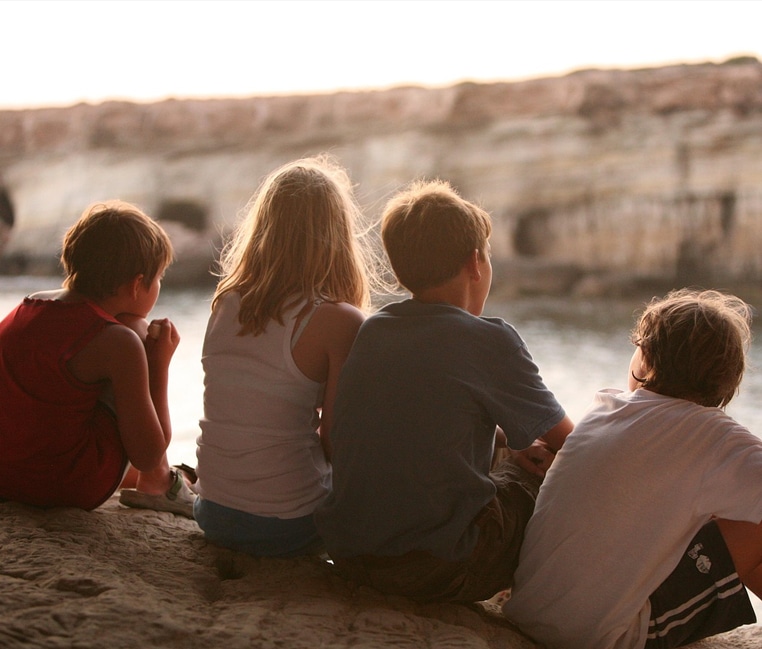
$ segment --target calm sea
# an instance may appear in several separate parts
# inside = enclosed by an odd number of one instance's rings
[[[501,317],[515,326],[526,342],[546,383],[554,392],[573,420],[577,420],[587,407],[596,390],[603,387],[625,388],[629,363],[633,348],[629,341],[629,333],[636,314],[643,306],[643,300],[585,300],[524,298],[505,302],[488,302],[484,314]],[[198,422],[202,412],[203,376],[200,360],[202,343],[209,312],[211,289],[163,290],[150,317],[170,317],[180,332],[181,341],[171,363],[169,394],[174,435],[169,451],[170,461],[192,464],[195,459],[195,439],[199,431]],[[762,339],[751,344],[750,363],[739,394],[728,408],[728,412],[755,433],[762,433],[762,368]],[[25,295],[34,291],[61,286],[58,278],[22,277],[0,278],[0,317],[4,316]],[[755,328],[757,337],[762,329],[762,318]]]
[[[596,390],[603,387],[626,388],[629,362],[633,349],[629,341],[629,333],[636,315],[643,306],[643,300],[587,300],[522,298],[505,302],[488,301],[484,315],[498,316],[513,324],[527,343],[545,381],[575,422],[584,412]],[[200,360],[202,343],[209,311],[211,289],[174,290],[164,288],[151,317],[170,317],[180,332],[181,342],[171,363],[169,394],[173,431],[173,440],[168,451],[170,463],[195,464],[195,440],[199,432],[198,421],[202,413],[203,377]],[[762,435],[762,372],[762,340],[752,343],[750,363],[739,394],[726,410],[755,434]],[[32,277],[0,278],[0,319],[24,296],[32,291],[60,287],[60,280]],[[757,615],[762,621],[762,602],[754,599]],[[756,335],[762,330],[762,321],[755,326]]]

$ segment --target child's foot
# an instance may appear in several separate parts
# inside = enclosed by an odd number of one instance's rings
[[[171,487],[163,494],[157,495],[148,494],[132,489],[120,489],[119,502],[127,507],[149,509],[159,511],[165,511],[193,518],[193,504],[196,497],[187,486],[181,472],[176,470],[170,470]]]

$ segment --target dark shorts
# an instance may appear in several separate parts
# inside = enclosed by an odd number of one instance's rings
[[[645,649],[664,649],[682,646],[756,621],[756,617],[745,588],[739,578],[723,537],[716,523],[710,522],[697,533],[676,568],[650,597],[652,612]]]
[[[490,475],[497,488],[496,496],[480,512],[473,522],[479,529],[478,541],[471,555],[463,561],[445,560],[424,551],[414,551],[401,556],[364,556],[334,559],[335,568],[344,578],[373,588],[387,594],[402,595],[421,601],[475,602],[489,599],[498,592],[511,586],[526,525],[533,512],[540,481],[508,460],[498,465]]]
[[[194,518],[204,533],[205,538],[213,544],[260,557],[290,557],[324,553],[324,547],[315,527],[312,515],[291,519],[259,516],[224,506],[199,497],[194,502]]]

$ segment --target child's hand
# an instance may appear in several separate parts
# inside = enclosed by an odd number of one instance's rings
[[[532,445],[525,449],[513,452],[513,457],[517,464],[531,474],[543,477],[551,465],[555,457],[554,452],[541,440],[536,440]]]
[[[180,337],[173,323],[168,318],[152,320],[148,327],[148,332],[145,342],[149,365],[153,366],[154,362],[167,367],[180,341]]]
[[[157,322],[152,322],[147,329],[147,335],[155,340],[159,338],[161,331],[161,324]]]

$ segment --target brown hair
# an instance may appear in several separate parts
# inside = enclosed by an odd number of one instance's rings
[[[487,212],[460,197],[448,182],[440,180],[428,181],[416,181],[389,201],[382,216],[382,239],[392,267],[399,283],[413,293],[441,285],[458,274],[471,253],[476,250],[485,255],[487,241],[491,233],[491,219]]]
[[[654,298],[645,309],[632,333],[632,341],[641,348],[646,372],[644,377],[633,377],[647,389],[669,396],[685,399],[706,406],[725,407],[737,393],[746,365],[746,354],[751,338],[751,307],[737,297],[712,290],[679,289],[671,292],[663,298]]]
[[[121,201],[115,200],[91,205],[64,236],[60,260],[66,275],[63,286],[91,299],[99,300],[115,294],[120,286],[142,274],[144,286],[149,286],[159,272],[163,271],[173,261],[173,248],[168,235],[159,225],[134,205]]]
[[[362,309],[370,308],[370,286],[368,276],[371,270],[371,254],[358,227],[362,215],[356,202],[348,175],[329,155],[322,155],[288,163],[269,174],[248,206],[245,216],[223,249],[220,262],[221,277],[212,302],[213,310],[222,296],[233,291],[240,292],[241,302],[238,318],[241,325],[240,335],[262,333],[271,318],[281,322],[284,310],[301,299],[322,299],[333,302],[346,302]]]

